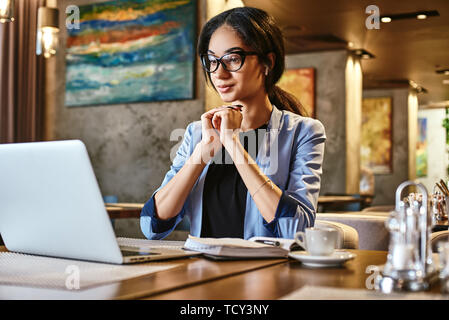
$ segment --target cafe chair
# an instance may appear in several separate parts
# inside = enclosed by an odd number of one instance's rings
[[[350,226],[346,225],[342,223],[331,221],[315,221],[314,227],[323,227],[332,228],[337,230],[339,235],[336,247],[336,249],[359,249],[359,236],[357,230]]]
[[[439,242],[448,242],[449,240],[449,231],[447,230],[443,230],[445,231],[442,231],[431,233],[430,237],[431,247],[433,252],[436,253],[438,252],[438,246]]]
[[[331,193],[326,193],[325,196],[336,197],[336,202],[321,203],[318,199],[318,212],[339,212],[356,211],[356,212],[360,211],[371,204],[373,196],[369,195],[359,194]],[[338,201],[338,197],[351,197],[355,200],[350,202],[344,201],[342,202]]]
[[[316,222],[337,222],[352,227],[357,231],[359,239],[358,240],[358,249],[363,250],[388,250],[389,240],[389,233],[385,226],[385,222],[388,217],[387,215],[369,215],[361,213],[356,213],[350,212],[348,213],[317,213],[316,218]]]
[[[369,207],[363,209],[362,212],[385,212],[388,214],[395,209],[395,206],[393,205],[381,205],[377,206],[373,206]]]

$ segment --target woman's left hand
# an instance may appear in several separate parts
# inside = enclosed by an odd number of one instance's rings
[[[212,123],[216,130],[218,130],[220,134],[220,141],[226,148],[226,144],[235,132],[237,132],[240,130],[243,117],[241,111],[241,106],[231,106],[220,110],[214,113],[212,120]]]

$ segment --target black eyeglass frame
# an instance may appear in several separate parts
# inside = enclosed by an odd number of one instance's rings
[[[214,57],[216,61],[218,61],[216,68],[212,71],[213,70],[208,70],[204,59],[208,57],[209,56],[213,56],[212,54],[208,54],[208,53],[200,55],[202,66],[205,71],[209,73],[212,73],[218,70],[219,65],[221,64],[224,69],[229,72],[236,72],[242,68],[244,64],[246,57],[246,56],[255,55],[260,55],[256,52],[252,51],[246,51],[241,50],[237,51],[232,51],[225,54],[219,58]],[[231,54],[238,54],[240,55],[242,59],[241,64],[239,68],[235,70],[229,70],[226,66],[226,64],[221,60],[226,56]]]

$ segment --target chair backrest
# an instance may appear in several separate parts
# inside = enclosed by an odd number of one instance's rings
[[[394,210],[395,208],[395,206],[393,205],[385,205],[381,206],[375,206],[367,207],[362,210],[362,212],[389,212]]]
[[[432,251],[435,253],[438,252],[438,246],[439,242],[448,242],[449,240],[449,230],[446,230],[442,231],[431,233],[430,239]]]
[[[336,249],[359,249],[359,237],[356,229],[350,226],[346,225],[342,223],[330,221],[315,221],[315,227],[325,227],[332,228],[337,230],[339,235],[338,238]]]
[[[318,213],[316,216],[316,222],[314,223],[325,221],[341,223],[353,227],[358,233],[359,241],[359,249],[364,250],[388,250],[389,240],[389,233],[385,226],[385,222],[388,216],[384,215],[370,215],[362,213],[357,214],[353,213]]]

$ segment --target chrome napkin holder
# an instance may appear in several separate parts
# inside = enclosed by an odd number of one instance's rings
[[[430,244],[430,236],[432,225],[432,213],[428,205],[428,192],[424,185],[410,181],[406,181],[399,185],[396,191],[395,210],[391,212],[389,219],[386,222],[386,226],[390,233],[390,239],[389,250],[386,263],[383,269],[376,278],[375,283],[375,289],[385,293],[390,293],[394,291],[420,291],[429,289],[430,284],[437,274],[432,259],[432,250]],[[402,191],[409,186],[416,186],[419,191],[419,194],[411,194],[406,198],[401,201]]]
[[[447,220],[448,213],[449,209],[449,197],[447,196],[443,193],[437,190],[435,185],[432,195],[431,194],[430,206],[432,213],[432,224],[436,224],[437,222]]]

